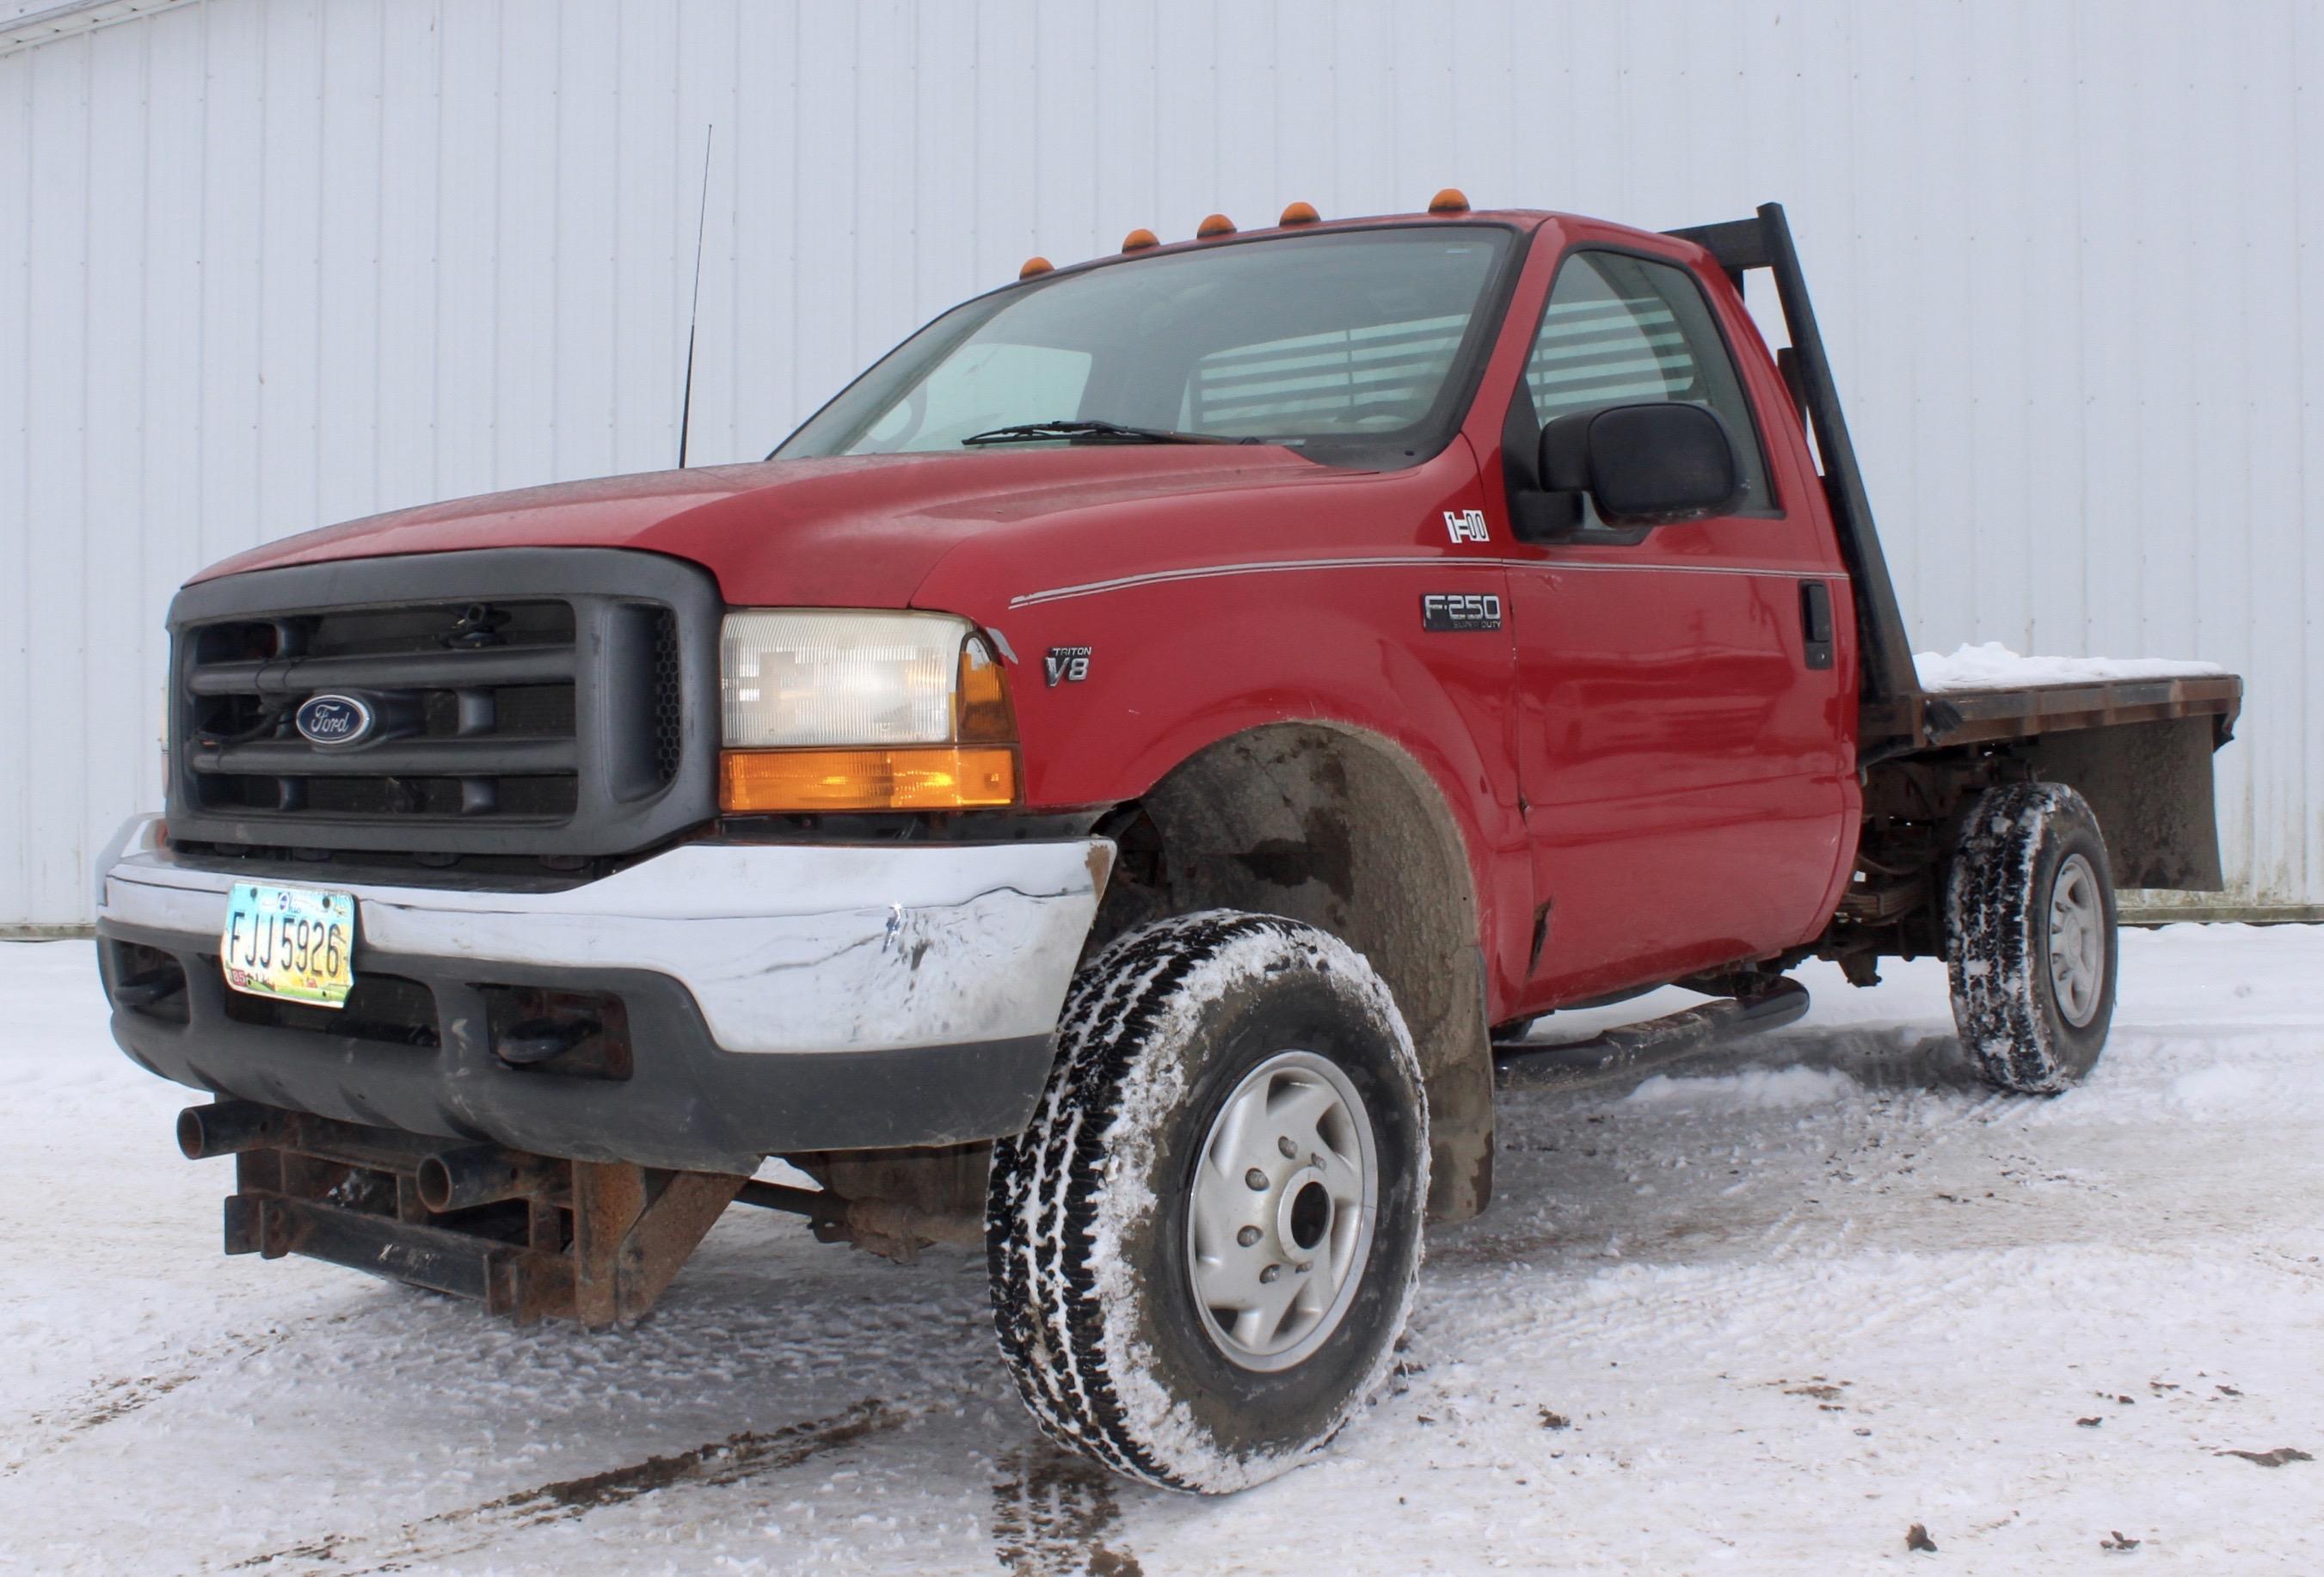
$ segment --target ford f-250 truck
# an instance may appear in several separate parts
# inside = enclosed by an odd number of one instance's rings
[[[1476,212],[1450,191],[1423,214],[1323,224],[1303,204],[1256,234],[1212,218],[1195,241],[1051,268],[946,312],[864,373],[763,462],[559,485],[403,511],[269,544],[199,574],[173,602],[167,806],[128,825],[98,870],[98,949],[119,1045],[151,1071],[217,1095],[180,1120],[188,1157],[235,1156],[226,1250],[304,1254],[481,1300],[493,1312],[604,1324],[643,1313],[731,1203],[796,1211],[818,1234],[906,1259],[937,1242],[984,1246],[1001,1347],[1036,1420],[1056,1441],[1152,1483],[1224,1492],[1314,1453],[1382,1380],[1414,1295],[1425,1218],[1468,1218],[1490,1198],[1495,1091],[1539,1064],[1515,1032],[1536,1015],[1675,982],[1712,1001],[1640,1034],[1697,1042],[1798,1016],[1805,993],[1784,972],[1820,956],[1868,984],[1882,956],[1946,956],[1965,1048],[2001,1088],[2050,1094],[2089,1072],[2106,1038],[2115,984],[2116,887],[2218,887],[2209,761],[2239,710],[2238,679],[2197,676],[1931,695],[1921,688],[1783,212],[1667,235],[1544,212]],[[1771,355],[1741,295],[1766,272],[1792,343]],[[778,1156],[820,1186],[753,1177]]]

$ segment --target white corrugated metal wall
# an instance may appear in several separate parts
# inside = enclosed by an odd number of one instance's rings
[[[705,124],[715,123],[694,444],[702,461],[759,455],[865,361],[951,300],[1010,278],[1028,253],[1077,259],[1144,223],[1176,237],[1213,208],[1251,224],[1303,198],[1332,215],[1413,208],[1447,182],[1489,204],[1562,207],[1659,226],[1740,216],[1771,196],[1791,206],[1918,644],[1993,638],[2040,651],[2211,658],[2250,677],[2243,739],[2222,758],[2222,820],[2237,902],[2324,905],[2324,675],[2310,637],[2324,592],[2323,422],[2324,11],[2307,2],[1605,3],[777,4],[765,0],[182,0],[145,15],[0,53],[0,922],[71,923],[87,916],[87,863],[118,817],[156,799],[162,608],[185,573],[259,540],[417,501],[669,462]]]

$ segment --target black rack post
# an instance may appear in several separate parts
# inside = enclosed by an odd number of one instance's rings
[[[1740,290],[1745,273],[1763,267],[1772,272],[1791,342],[1790,364],[1821,454],[1825,490],[1854,590],[1860,655],[1859,760],[1896,743],[1923,743],[1923,696],[1914,667],[1910,645],[1794,242],[1781,204],[1759,206],[1756,217],[1669,232],[1706,248]]]

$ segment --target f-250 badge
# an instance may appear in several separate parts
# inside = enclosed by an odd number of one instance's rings
[[[1045,664],[1047,685],[1052,688],[1064,682],[1079,683],[1087,678],[1093,648],[1086,646],[1054,647],[1048,650]]]
[[[1471,632],[1497,631],[1502,627],[1502,598],[1495,594],[1425,594],[1422,597],[1424,629],[1429,632]]]
[[[1485,516],[1481,511],[1472,509],[1463,512],[1443,511],[1443,514],[1451,542],[1457,544],[1465,541],[1485,542],[1490,540]]]

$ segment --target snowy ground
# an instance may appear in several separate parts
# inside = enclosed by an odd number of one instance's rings
[[[1224,1503],[1142,1491],[1060,1459],[1038,1444],[990,1346],[980,1265],[956,1253],[908,1269],[814,1241],[784,1218],[733,1210],[651,1320],[620,1333],[508,1330],[466,1307],[312,1263],[221,1258],[217,1206],[229,1169],[178,1158],[169,1119],[185,1099],[111,1050],[86,945],[0,945],[0,1070],[19,1129],[0,1164],[0,1567],[29,1571],[1159,1572],[1530,1570],[1833,1573],[1915,1566],[1991,1573],[2155,1568],[2199,1573],[2324,1571],[2324,936],[2312,929],[2181,928],[2129,935],[2114,1045],[2093,1083],[2053,1102],[2000,1100],[1971,1085],[1950,1044],[1940,970],[1913,965],[1868,992],[1812,970],[1816,1012],[1794,1029],[1667,1075],[1521,1097],[1506,1109],[1499,1204],[1483,1222],[1435,1233],[1401,1388],[1350,1430],[1330,1461]],[[1920,1523],[1937,1553],[1906,1552]]]

